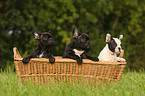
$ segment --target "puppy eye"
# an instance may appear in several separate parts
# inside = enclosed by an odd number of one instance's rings
[[[46,40],[47,40],[47,36],[44,36],[43,39]]]
[[[113,44],[114,48],[116,45],[117,44]]]
[[[85,42],[87,40],[84,38],[80,40],[83,42]]]

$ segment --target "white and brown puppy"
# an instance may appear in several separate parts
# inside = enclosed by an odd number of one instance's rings
[[[117,57],[117,53],[118,54],[122,52],[121,41],[122,37],[123,39],[123,35],[120,35],[119,39],[117,38],[112,38],[110,34],[107,34],[106,37],[106,43],[107,43],[103,50],[101,51],[98,57],[100,61],[107,61],[114,62],[121,61],[125,62],[126,60],[123,58]]]

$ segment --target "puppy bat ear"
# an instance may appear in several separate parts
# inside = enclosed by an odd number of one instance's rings
[[[47,32],[50,36],[52,36],[51,32],[52,33],[50,30]]]
[[[90,31],[89,29],[86,34],[89,35]]]
[[[38,40],[40,39],[41,33],[37,32],[33,30],[32,33],[35,39]]]
[[[74,28],[73,31],[73,38],[77,38],[79,35],[78,29],[76,28]]]
[[[111,38],[111,35],[108,33],[106,36],[106,41],[107,43],[110,42]]]
[[[119,37],[119,39],[120,41],[123,37],[122,33]]]

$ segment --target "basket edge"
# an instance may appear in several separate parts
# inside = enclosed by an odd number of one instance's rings
[[[14,56],[14,60],[17,58],[22,58],[17,48],[15,46],[13,49]]]

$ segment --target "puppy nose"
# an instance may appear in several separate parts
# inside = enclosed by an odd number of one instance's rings
[[[50,41],[53,41],[52,37],[51,39],[50,37]]]
[[[119,51],[121,50],[120,46],[119,49],[118,47]]]

